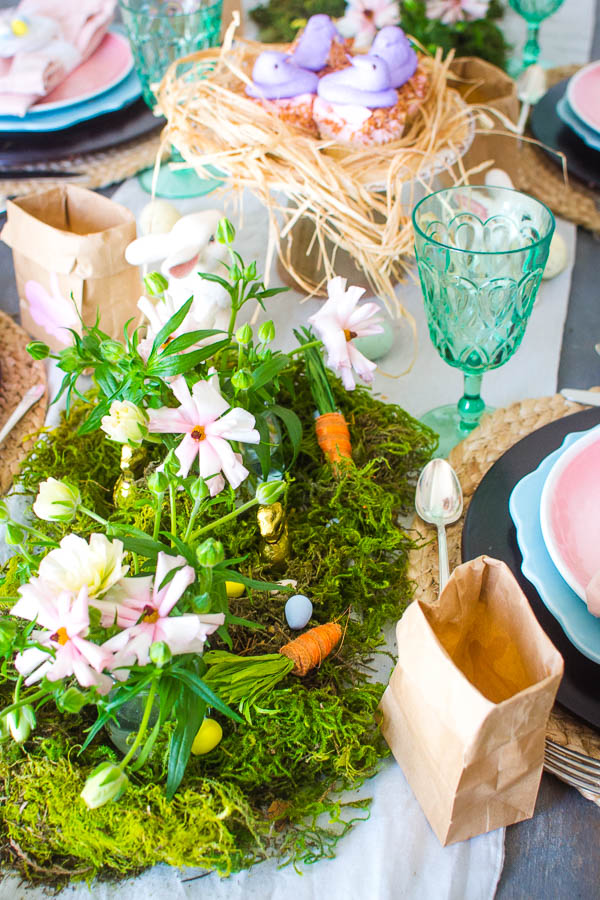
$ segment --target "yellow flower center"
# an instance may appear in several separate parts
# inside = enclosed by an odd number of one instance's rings
[[[344,329],[344,333],[346,341],[348,342],[354,338],[357,337],[357,333],[349,330],[350,329]]]
[[[153,608],[147,605],[144,609],[144,614],[141,621],[144,623],[153,624],[159,619],[159,614],[158,610]]]
[[[69,637],[67,631],[65,627],[61,627],[51,636],[51,640],[58,642],[62,647],[69,641]]]
[[[204,440],[206,436],[204,426],[195,426],[191,433],[191,437],[198,442]]]

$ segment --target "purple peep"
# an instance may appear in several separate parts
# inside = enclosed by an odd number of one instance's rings
[[[316,93],[318,81],[318,76],[314,73],[300,68],[291,61],[289,55],[276,51],[263,51],[256,59],[252,72],[253,84],[246,87],[246,92],[250,97],[274,100],[291,98],[306,93]]]
[[[314,71],[318,71],[325,67],[328,61],[331,45],[334,40],[343,40],[329,16],[324,14],[318,14],[310,17],[291,57],[293,61],[297,66]]]
[[[389,68],[392,87],[398,88],[405,84],[415,73],[418,62],[417,56],[410,42],[401,28],[391,25],[383,28],[377,33],[370,50],[370,54],[375,55],[385,60]]]
[[[318,95],[330,103],[362,106],[368,108],[393,107],[396,103],[398,98],[396,90],[392,88],[389,69],[384,59],[368,54],[353,57],[351,66],[324,76],[320,80],[318,86]]]

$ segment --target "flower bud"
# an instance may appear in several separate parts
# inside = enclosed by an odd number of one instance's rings
[[[7,544],[12,545],[21,545],[24,539],[24,532],[16,523],[9,521],[6,525],[5,539]]]
[[[230,381],[236,390],[246,390],[253,385],[253,377],[249,370],[245,369],[240,369],[233,374]]]
[[[243,277],[246,282],[250,282],[256,279],[257,273],[256,261],[252,261],[243,271]]]
[[[281,481],[269,481],[261,484],[257,487],[256,494],[256,498],[261,506],[266,506],[271,505],[276,502],[283,491],[285,487],[285,482]]]
[[[201,477],[199,477],[190,485],[190,497],[196,502],[200,502],[209,496],[210,492],[205,480]]]
[[[104,805],[109,802],[118,798],[128,786],[129,780],[119,766],[109,762],[104,762],[95,768],[88,777],[80,795],[89,809],[94,809]]]
[[[20,744],[26,741],[36,724],[36,718],[33,708],[29,705],[25,705],[8,713],[6,717],[11,734],[15,742]]]
[[[75,714],[79,712],[89,701],[89,697],[87,692],[83,692],[74,687],[70,687],[56,698],[56,706],[60,712]]]
[[[115,401],[111,403],[109,415],[102,418],[101,427],[110,439],[120,443],[138,444],[142,442],[146,432],[146,417],[143,410],[130,401]]]
[[[191,599],[191,603],[193,610],[196,614],[204,614],[210,612],[212,601],[209,591],[204,591],[204,592]]]
[[[161,273],[154,271],[145,276],[144,281],[144,285],[147,293],[151,296],[161,296],[168,287],[168,281]]]
[[[164,471],[168,477],[175,477],[179,473],[180,467],[180,462],[176,455],[174,450],[170,450],[167,455],[164,461],[163,466]]]
[[[38,341],[33,341],[28,344],[26,348],[28,353],[31,355],[34,360],[42,360],[46,358],[50,355],[50,348],[44,342]]]
[[[238,344],[244,345],[248,345],[252,339],[253,333],[251,326],[247,323],[238,328],[235,333],[235,338]]]
[[[78,489],[66,482],[51,477],[39,484],[37,496],[32,508],[36,516],[45,521],[51,521],[70,522],[74,518],[81,501],[80,493]]]
[[[149,657],[152,663],[160,669],[169,663],[172,657],[172,654],[170,649],[166,642],[162,641],[157,641],[152,643],[149,649]]]
[[[17,623],[12,619],[3,616],[0,620],[0,657],[5,657],[12,653],[14,639],[17,632]]]
[[[227,218],[222,218],[218,224],[215,235],[217,242],[224,244],[231,244],[235,238],[235,229],[231,222]]]
[[[158,496],[163,496],[168,487],[168,480],[166,475],[162,472],[155,471],[147,478],[147,487],[152,493]]]
[[[207,538],[196,550],[196,554],[198,562],[202,567],[211,568],[217,565],[224,560],[224,549],[222,543],[211,538]]]
[[[274,324],[272,320],[268,320],[261,324],[258,330],[258,338],[261,343],[266,344],[272,341],[275,337],[275,328]]]
[[[111,363],[117,363],[126,355],[126,351],[122,344],[114,340],[104,340],[100,346],[100,350],[104,359]]]
[[[73,347],[69,347],[60,352],[59,361],[59,368],[68,373],[77,371],[84,366],[77,350]]]

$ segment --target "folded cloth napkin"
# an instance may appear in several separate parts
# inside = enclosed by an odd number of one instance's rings
[[[0,58],[0,115],[10,115],[23,116],[32,105],[51,91],[78,65],[92,54],[103,38],[114,13],[116,0],[23,0],[19,5],[6,13],[2,18],[22,18],[29,24],[29,30],[22,38],[22,49],[17,50],[11,58]],[[35,36],[49,19],[55,23],[56,31],[42,47]]]

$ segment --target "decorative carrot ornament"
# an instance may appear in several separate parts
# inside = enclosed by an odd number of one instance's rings
[[[260,711],[259,702],[270,693],[285,676],[290,673],[303,677],[310,671],[319,666],[338,644],[342,637],[342,629],[339,624],[331,622],[313,628],[281,647],[278,653],[244,657],[224,651],[209,651],[202,657],[208,668],[202,679],[229,705],[236,705],[247,720],[251,722],[250,713],[253,708]]]
[[[308,346],[304,351],[306,373],[318,415],[315,422],[317,440],[325,458],[331,464],[335,471],[339,472],[341,466],[352,461],[352,449],[348,425],[342,413],[337,410],[327,373],[321,354],[315,346]],[[310,345],[314,340],[314,335],[304,328],[302,335],[298,331],[293,332],[301,345]]]

